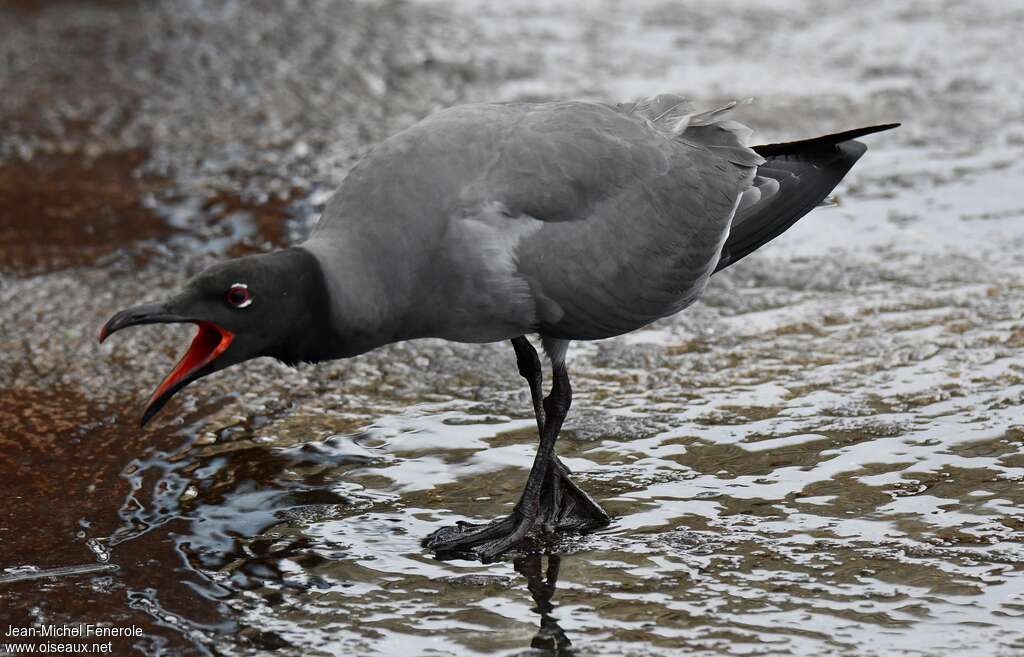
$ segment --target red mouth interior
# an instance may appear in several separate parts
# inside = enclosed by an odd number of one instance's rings
[[[211,322],[196,322],[198,330],[188,350],[174,368],[157,388],[150,398],[149,404],[151,404],[179,382],[186,377],[210,363],[228,348],[234,337],[233,333]]]

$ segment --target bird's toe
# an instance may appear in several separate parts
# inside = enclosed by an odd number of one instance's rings
[[[514,515],[485,524],[477,524],[461,522],[453,526],[446,526],[432,533],[424,539],[423,546],[438,554],[464,552],[472,552],[475,546],[492,541],[506,535],[514,529]]]

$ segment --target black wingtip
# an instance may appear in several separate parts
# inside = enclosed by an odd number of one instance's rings
[[[902,123],[888,123],[864,127],[804,140],[760,145],[751,147],[755,152],[765,157],[780,155],[817,148],[831,147],[837,144],[867,135],[900,127]]]
[[[777,179],[781,186],[780,191],[762,204],[758,204],[735,216],[730,234],[723,248],[715,272],[722,270],[743,258],[784,232],[825,198],[867,150],[867,146],[855,138],[898,127],[898,122],[860,128],[811,139],[752,147],[767,160],[758,170],[760,176]]]

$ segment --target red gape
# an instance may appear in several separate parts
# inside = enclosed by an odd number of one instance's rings
[[[234,337],[233,333],[210,322],[196,322],[198,330],[188,350],[175,367],[154,392],[150,398],[150,404],[184,378],[213,361],[230,345]]]

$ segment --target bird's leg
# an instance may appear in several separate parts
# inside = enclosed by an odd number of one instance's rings
[[[607,525],[609,517],[590,497],[570,481],[568,469],[554,455],[555,442],[571,402],[571,388],[564,362],[553,363],[553,384],[549,396],[540,400],[541,368],[536,352],[524,337],[513,340],[520,371],[529,382],[540,431],[540,444],[524,490],[512,514],[506,518],[481,526],[464,523],[458,526],[443,528],[428,536],[424,545],[438,553],[471,552],[485,561],[501,554],[523,540],[535,526],[551,533],[558,529],[585,530]]]
[[[530,388],[532,401],[537,423],[539,435],[543,433],[545,420],[542,395],[542,369],[540,360],[536,351],[524,335],[510,340],[516,353],[518,370],[521,376],[526,379]]]
[[[608,524],[610,517],[588,494],[577,486],[570,477],[571,471],[557,456],[553,454],[553,465],[545,481],[542,494],[542,508],[546,511],[542,519],[544,530],[550,534],[557,529],[572,529],[585,530]],[[511,340],[516,353],[519,372],[528,382],[540,436],[544,433],[545,418],[542,394],[542,367],[536,350],[523,335]]]

